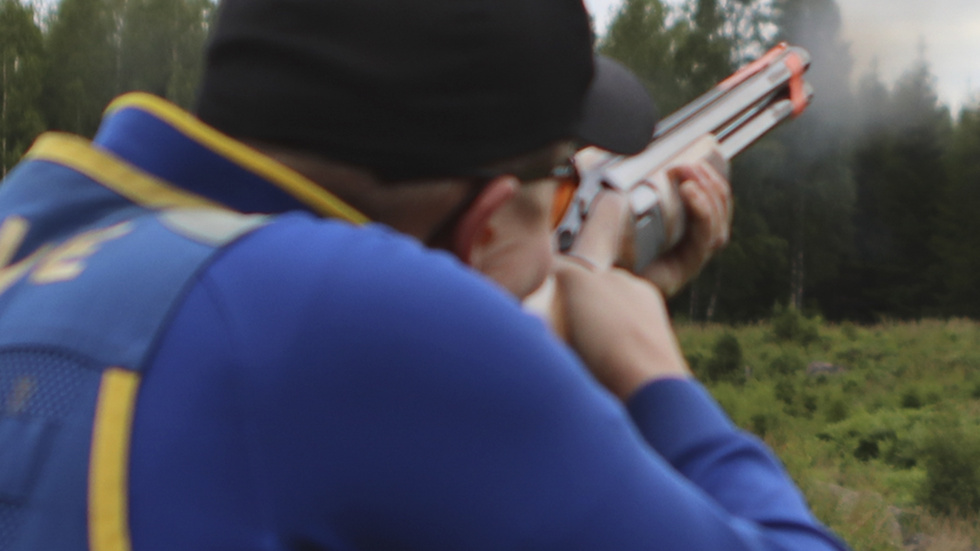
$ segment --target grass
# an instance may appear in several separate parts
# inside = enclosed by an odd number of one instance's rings
[[[678,336],[692,367],[736,423],[762,437],[780,457],[819,517],[857,551],[903,550],[930,551],[969,550],[980,544],[980,367],[980,323],[963,319],[906,322],[888,321],[872,326],[831,324],[789,310],[776,312],[771,322],[736,327],[678,323]],[[823,373],[806,373],[816,363],[828,364]]]

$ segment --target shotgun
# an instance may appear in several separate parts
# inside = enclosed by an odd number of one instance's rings
[[[810,103],[814,92],[803,76],[810,64],[809,54],[802,48],[781,43],[757,60],[743,67],[698,98],[659,122],[646,149],[633,156],[616,155],[593,147],[585,148],[575,154],[573,162],[577,176],[575,184],[560,187],[553,216],[559,251],[569,251],[588,217],[592,203],[602,189],[612,189],[626,194],[631,208],[633,224],[631,243],[624,243],[622,258],[616,263],[639,274],[661,254],[674,246],[683,235],[686,222],[684,208],[668,172],[672,167],[709,158],[709,153],[720,151],[723,174],[732,158],[789,117],[798,116]]]

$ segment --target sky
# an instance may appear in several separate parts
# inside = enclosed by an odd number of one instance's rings
[[[887,85],[891,85],[918,59],[920,48],[924,47],[924,55],[936,80],[936,87],[940,101],[950,107],[955,115],[964,104],[975,104],[980,98],[980,0],[837,0],[843,20],[842,37],[849,46],[855,62],[853,74],[857,76],[867,73],[873,60],[877,63],[879,77]],[[585,5],[594,16],[600,35],[623,0],[585,0]],[[666,0],[676,4],[679,0]]]

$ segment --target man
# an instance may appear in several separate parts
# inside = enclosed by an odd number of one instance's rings
[[[736,430],[689,375],[656,288],[611,267],[625,209],[617,195],[604,196],[573,255],[552,260],[549,218],[555,181],[550,175],[581,142],[628,154],[644,146],[654,121],[637,81],[612,62],[592,59],[588,18],[579,0],[226,0],[214,28],[196,118],[144,93],[124,96],[110,106],[94,143],[56,133],[42,137],[0,191],[0,548],[17,550],[298,549],[841,549],[840,544],[813,519],[792,483],[760,442]],[[728,183],[704,163],[679,173],[692,221],[688,238],[647,275],[665,289],[682,284],[728,238]],[[554,276],[556,316],[570,349],[519,302]]]

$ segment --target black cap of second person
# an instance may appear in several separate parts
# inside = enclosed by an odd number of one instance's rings
[[[637,152],[649,143],[656,116],[643,86],[623,66],[592,54],[592,34],[587,14],[580,0],[222,0],[209,44],[197,112],[203,121],[235,137],[291,147],[369,169],[389,180],[462,175],[479,167],[539,149],[558,140],[577,137],[585,142],[623,155]]]

